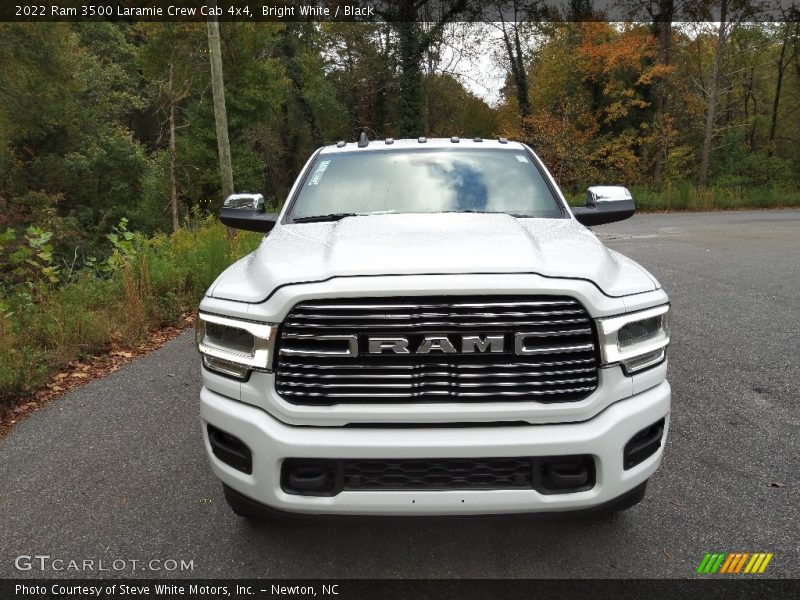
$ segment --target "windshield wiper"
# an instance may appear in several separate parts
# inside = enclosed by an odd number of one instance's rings
[[[316,215],[294,218],[293,223],[321,222],[332,221],[337,221],[347,217],[364,216],[375,216],[391,214],[397,214],[397,211],[386,210],[388,211],[378,211],[366,213],[335,213],[323,215]]]
[[[347,217],[359,216],[359,213],[331,213],[333,214],[317,215],[293,218],[291,222],[295,223],[323,222],[332,221],[337,221]]]

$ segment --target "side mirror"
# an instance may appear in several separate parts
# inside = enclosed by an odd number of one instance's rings
[[[265,233],[271,231],[277,223],[278,213],[265,213],[265,202],[262,194],[231,194],[224,202],[219,215],[220,221],[228,227]]]
[[[621,186],[594,186],[587,189],[586,208],[579,207],[573,209],[573,213],[579,222],[587,226],[598,225],[620,221],[631,217],[635,211],[635,202],[629,190]]]

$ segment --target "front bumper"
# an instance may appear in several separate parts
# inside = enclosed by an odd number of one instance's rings
[[[668,429],[671,394],[669,384],[665,380],[654,387],[613,404],[590,420],[577,423],[500,427],[418,428],[386,429],[292,426],[280,422],[261,409],[229,399],[206,388],[201,391],[201,411],[206,448],[214,472],[223,483],[244,496],[276,510],[311,514],[421,515],[518,513],[581,510],[603,505],[629,492],[648,479],[659,466]],[[532,490],[343,491],[331,498],[288,494],[281,488],[281,464],[287,458],[332,459],[358,458],[403,459],[576,455],[589,454],[595,457],[596,483],[592,489],[580,492],[544,495]],[[208,436],[208,424],[237,437],[252,450],[252,474],[245,474],[225,464],[213,454]],[[661,445],[657,452],[629,470],[623,469],[623,448],[633,435],[663,418],[666,422]]]

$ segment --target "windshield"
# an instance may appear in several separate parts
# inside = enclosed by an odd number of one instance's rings
[[[521,217],[559,218],[564,216],[561,207],[540,171],[524,150],[431,150],[413,151],[369,151],[319,155],[304,182],[290,212],[292,220],[311,220],[315,217],[389,213],[472,212],[506,213]]]

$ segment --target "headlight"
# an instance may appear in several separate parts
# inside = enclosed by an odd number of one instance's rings
[[[268,370],[271,363],[271,355],[276,329],[276,325],[251,322],[208,314],[200,313],[196,321],[196,341],[198,349],[202,356],[205,367],[216,372],[239,379],[246,379],[251,370]]]
[[[669,305],[665,304],[657,307],[625,315],[597,320],[602,362],[607,365],[621,363],[625,372],[629,375],[661,363],[666,358],[666,349],[670,341],[669,333],[670,321]]]

